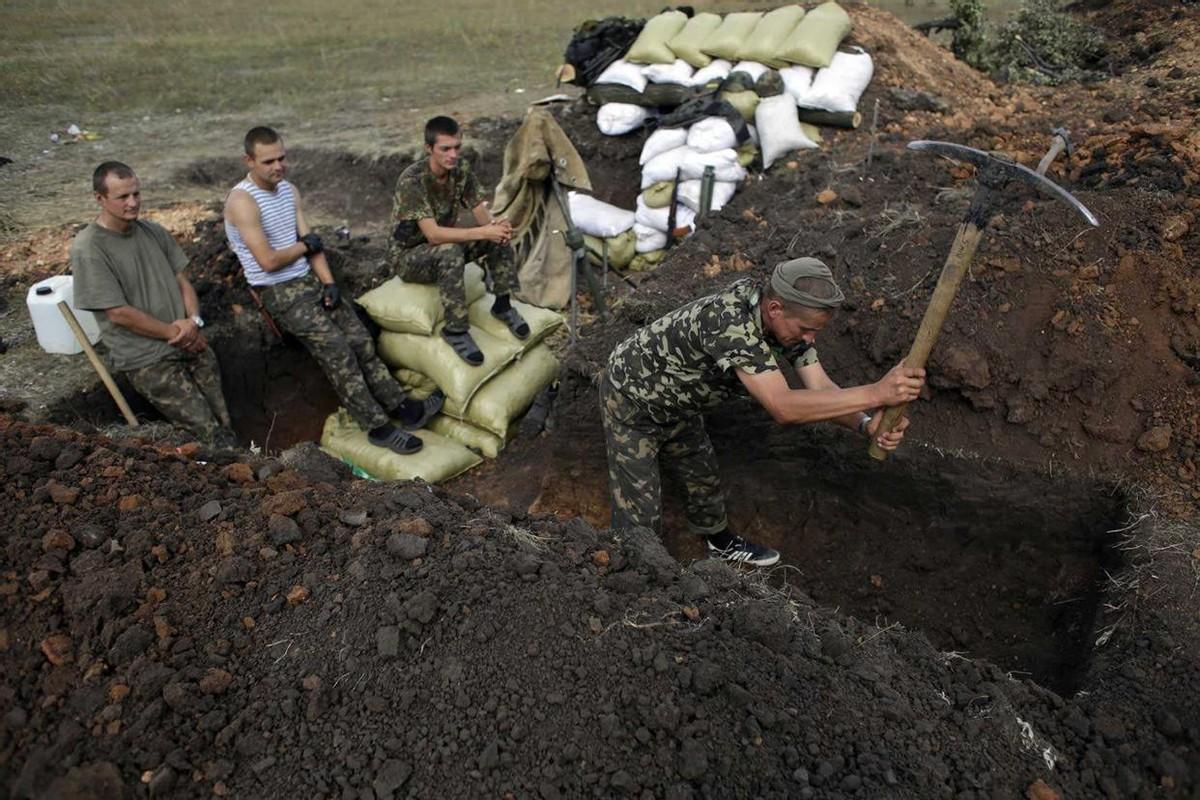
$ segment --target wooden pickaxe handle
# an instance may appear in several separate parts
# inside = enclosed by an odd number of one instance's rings
[[[128,404],[123,394],[104,365],[99,358],[77,319],[66,301],[60,301],[57,305],[62,315],[78,341],[92,366],[104,384],[123,415],[129,427],[135,428],[139,426],[139,422]]]
[[[970,220],[960,224],[953,244],[910,350],[904,361],[906,367],[923,369],[938,337],[961,282],[968,270],[982,236],[983,229]],[[892,431],[904,413],[906,404],[886,408],[879,427],[873,436],[868,453],[877,460],[885,460],[889,454],[876,443],[877,437]]]

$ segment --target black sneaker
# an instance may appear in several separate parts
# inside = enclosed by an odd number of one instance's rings
[[[443,330],[442,337],[452,348],[456,354],[471,366],[480,366],[484,360],[484,356],[469,332],[451,333]]]
[[[491,311],[491,315],[505,324],[506,326],[515,337],[521,340],[527,339],[530,334],[530,327],[515,308],[509,307],[502,311],[497,311],[494,307]]]
[[[712,537],[707,538],[707,549],[710,558],[719,558],[733,563],[744,564],[756,567],[765,567],[774,565],[780,560],[780,554],[775,550],[757,545],[737,535],[731,535],[723,548],[714,544]]]
[[[386,448],[399,455],[409,455],[417,452],[422,449],[423,441],[418,437],[391,425],[386,425],[368,432],[368,440],[370,444],[379,447]]]
[[[424,427],[443,407],[445,400],[445,396],[441,389],[435,389],[429,396],[419,403],[419,415],[414,419],[410,421],[398,416],[402,428],[407,431],[413,431]]]

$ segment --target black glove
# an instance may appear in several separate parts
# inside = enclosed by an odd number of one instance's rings
[[[321,239],[315,232],[310,232],[300,237],[299,241],[305,245],[305,255],[309,256],[323,252],[323,244]]]
[[[321,305],[327,310],[331,310],[337,307],[340,302],[340,289],[336,283],[323,284]]]

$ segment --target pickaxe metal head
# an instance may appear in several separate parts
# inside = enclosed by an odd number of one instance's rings
[[[1068,130],[1060,126],[1052,129],[1052,138],[1061,139],[1063,147],[1069,158],[1073,156],[1074,148]]]
[[[1061,201],[1078,212],[1091,226],[1099,227],[1099,221],[1092,212],[1072,195],[1052,181],[1025,166],[978,149],[955,143],[927,140],[919,140],[908,143],[908,150],[928,151],[975,166],[978,171],[978,179],[981,186],[990,189],[998,189],[1012,181],[1020,181],[1038,189]],[[978,213],[989,214],[990,208],[980,207]],[[975,222],[986,224],[986,217]]]

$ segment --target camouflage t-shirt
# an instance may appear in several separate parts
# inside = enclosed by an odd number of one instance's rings
[[[423,158],[406,168],[397,181],[393,198],[394,242],[402,248],[414,247],[427,241],[417,225],[420,219],[433,218],[439,226],[455,227],[460,209],[472,209],[484,199],[481,186],[468,161],[460,159],[454,170],[450,172],[444,183],[438,183],[430,168],[428,158]]]
[[[747,395],[735,371],[757,374],[779,369],[780,362],[789,362],[798,368],[817,362],[816,348],[804,343],[786,349],[764,331],[759,307],[760,291],[754,279],[742,279],[721,292],[695,300],[649,324],[617,346],[609,357],[607,367],[609,379],[620,392],[639,403],[657,421],[665,423],[701,413],[733,397]]]

